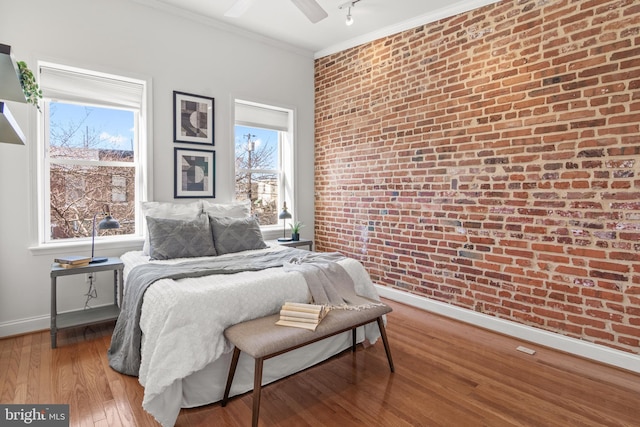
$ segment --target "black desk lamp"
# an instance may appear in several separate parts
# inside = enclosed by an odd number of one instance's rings
[[[282,238],[278,238],[278,241],[284,242],[293,240],[290,238],[286,238],[286,219],[291,219],[292,217],[291,213],[289,213],[287,209],[286,202],[284,202],[282,211],[280,213],[278,217],[279,219],[284,220],[283,225],[283,236]]]
[[[94,257],[94,251],[96,228],[96,218],[99,214],[105,217],[99,222],[98,227],[99,230],[108,229],[116,229],[120,227],[119,222],[112,217],[108,205],[104,205],[103,210],[105,211],[94,214],[93,220],[92,243],[91,259],[90,263],[98,263],[105,262],[109,259],[106,257],[102,257],[98,258]]]

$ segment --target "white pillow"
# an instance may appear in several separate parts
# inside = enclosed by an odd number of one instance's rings
[[[164,219],[187,220],[195,220],[202,211],[202,200],[185,203],[161,202],[142,202],[141,205],[143,218],[149,217]],[[145,234],[145,240],[143,248],[143,252],[145,255],[149,255],[149,235],[148,230]]]
[[[204,200],[203,201],[203,211],[212,217],[219,218],[245,218],[251,216],[251,209],[250,200],[228,203],[229,204],[214,203]]]

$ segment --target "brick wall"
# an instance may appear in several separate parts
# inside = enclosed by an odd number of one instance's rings
[[[362,261],[376,283],[513,321],[639,354],[640,324],[640,3],[633,0],[604,1],[521,0],[500,2],[316,60],[316,166],[316,237],[318,250],[337,250]]]

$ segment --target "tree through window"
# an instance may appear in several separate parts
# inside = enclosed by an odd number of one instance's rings
[[[253,214],[257,216],[261,225],[268,225],[277,224],[279,176],[278,161],[278,132],[241,126],[236,126],[236,200],[250,200]]]
[[[236,200],[250,200],[252,212],[258,219],[262,226],[275,225],[279,223],[278,214],[284,201],[291,203],[292,188],[290,184],[292,181],[289,177],[293,174],[291,158],[292,147],[290,126],[291,120],[291,111],[269,106],[241,101],[236,101],[235,108],[235,188]]]
[[[41,84],[45,101],[43,119],[44,163],[42,173],[44,188],[42,241],[91,237],[94,215],[104,212],[104,206],[108,205],[111,215],[120,222],[120,229],[108,230],[103,233],[123,235],[136,233],[136,206],[140,189],[139,168],[140,125],[143,84],[78,70],[41,66]],[[135,94],[132,101],[130,92],[132,87]]]

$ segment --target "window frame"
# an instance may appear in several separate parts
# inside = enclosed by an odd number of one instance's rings
[[[150,178],[152,169],[152,151],[149,143],[151,134],[151,124],[148,118],[152,117],[151,106],[151,79],[147,77],[133,76],[119,72],[107,73],[93,69],[76,67],[57,63],[38,61],[39,72],[42,66],[68,71],[76,70],[92,75],[108,77],[126,82],[133,82],[142,85],[142,91],[139,109],[112,106],[107,102],[78,102],[62,98],[54,100],[59,102],[107,108],[134,110],[136,131],[133,166],[124,166],[135,168],[134,178],[135,182],[135,230],[133,234],[96,237],[95,247],[135,249],[144,238],[141,215],[140,202],[147,200],[152,195]],[[46,95],[41,102],[44,111],[36,113],[36,143],[30,146],[32,168],[38,172],[32,178],[33,197],[31,198],[35,213],[31,220],[32,226],[30,251],[34,253],[55,253],[65,249],[74,249],[91,245],[91,236],[61,239],[52,239],[50,235],[50,163],[46,151],[48,147],[49,115],[48,117],[49,99]],[[78,164],[84,162],[90,166],[111,166],[121,162],[77,160],[71,163]],[[59,159],[55,163],[67,163],[67,160]]]
[[[295,122],[296,112],[294,108],[288,107],[267,102],[255,101],[245,97],[234,97],[232,101],[233,111],[233,119],[231,126],[234,143],[230,154],[234,158],[232,172],[233,179],[232,198],[236,202],[235,179],[238,172],[235,166],[236,153],[235,144],[235,125],[266,129],[276,131],[278,135],[278,164],[279,168],[276,172],[278,176],[278,191],[277,212],[281,211],[284,202],[293,217],[287,221],[278,219],[277,224],[261,225],[261,229],[267,240],[282,236],[282,231],[286,221],[287,224],[293,223],[296,219],[295,175],[297,172],[295,166]],[[236,108],[238,104],[253,106],[287,114],[287,129],[275,129],[254,123],[238,122]],[[272,169],[250,169],[254,173],[272,173]],[[249,169],[242,169],[239,171],[249,171]]]

